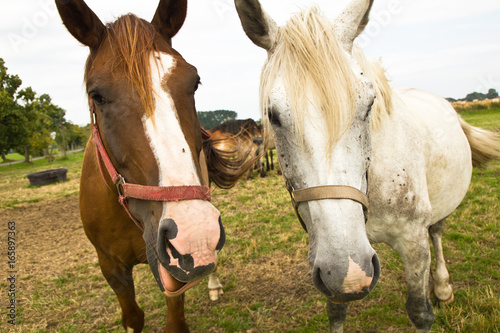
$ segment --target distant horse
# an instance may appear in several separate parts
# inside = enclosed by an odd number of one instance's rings
[[[403,260],[408,289],[406,307],[409,317],[419,332],[429,332],[434,319],[429,293],[430,257],[429,234],[434,245],[436,269],[433,275],[435,296],[442,301],[453,300],[452,289],[443,256],[441,240],[445,220],[463,200],[469,186],[473,165],[484,165],[490,160],[500,158],[500,138],[497,134],[470,126],[461,119],[447,101],[429,93],[414,89],[384,90],[384,76],[370,77],[369,71],[361,68],[352,54],[353,40],[365,29],[373,0],[353,0],[333,22],[321,15],[315,8],[296,15],[280,28],[262,9],[258,0],[234,0],[246,35],[258,46],[263,48],[269,53],[262,72],[260,92],[262,119],[271,127],[275,137],[279,160],[296,212],[310,236],[309,262],[314,286],[326,296],[331,332],[341,332],[346,315],[347,302],[363,298],[376,286],[380,272],[379,260],[370,243],[385,242],[397,251]],[[373,106],[376,85],[377,103]]]
[[[254,156],[259,157],[265,153],[265,144],[263,136],[262,126],[256,123],[252,118],[243,120],[233,119],[222,123],[206,131],[211,137],[214,145],[217,149],[242,156],[246,155],[252,157]],[[262,161],[258,159],[254,168],[258,168],[262,177],[266,176]],[[252,169],[249,169],[247,178],[251,180]]]
[[[203,132],[196,114],[194,96],[200,80],[196,68],[184,60],[180,54],[171,47],[171,39],[180,29],[185,19],[187,6],[186,0],[171,1],[161,0],[151,23],[130,14],[118,18],[115,22],[104,25],[83,0],[55,0],[64,25],[76,39],[90,48],[84,74],[93,125],[93,134],[85,149],[80,188],[80,211],[85,233],[96,249],[102,273],[117,296],[122,310],[122,324],[127,332],[141,332],[144,325],[144,313],[136,302],[132,269],[138,263],[148,263],[160,289],[166,296],[168,310],[165,332],[188,332],[184,314],[183,293],[215,269],[217,256],[226,239],[219,212],[210,202],[209,176],[218,186],[231,187],[254,163],[226,156],[213,147],[212,142]]]
[[[276,148],[276,145],[272,131],[266,133],[265,137],[266,149],[265,147],[266,153],[265,152],[266,167],[266,171],[269,172],[270,170],[274,170],[274,163],[273,154],[274,156],[273,150],[277,149]],[[281,176],[281,170],[278,163],[277,167],[277,171]]]

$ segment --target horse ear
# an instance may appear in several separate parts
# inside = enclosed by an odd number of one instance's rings
[[[106,32],[106,28],[97,16],[87,5],[83,0],[56,0],[56,5],[63,23],[71,34],[81,43],[93,49],[97,48]]]
[[[336,27],[337,36],[344,47],[348,52],[352,51],[354,39],[363,31],[368,23],[370,10],[373,4],[373,0],[352,0],[338,17],[335,19],[334,24]]]
[[[151,22],[158,32],[170,43],[171,39],[175,36],[182,26],[185,20],[187,12],[187,0],[160,0],[158,7],[154,16]]]
[[[276,38],[278,29],[277,25],[274,21],[262,8],[258,0],[235,0],[235,5],[243,28],[246,34],[254,44],[269,51],[273,48],[276,42]]]

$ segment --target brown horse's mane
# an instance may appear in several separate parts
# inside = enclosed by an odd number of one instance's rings
[[[229,188],[233,187],[236,181],[252,167],[265,151],[264,150],[259,154],[255,155],[255,147],[252,141],[256,131],[262,129],[252,118],[244,120],[229,120],[210,129],[210,133],[223,132],[222,136],[217,136],[203,142],[204,148],[207,158],[207,163],[211,180],[217,184],[220,188]],[[221,144],[225,149],[220,149]]]
[[[157,33],[152,24],[132,14],[128,14],[118,18],[115,22],[111,22],[106,25],[107,35],[101,43],[100,48],[105,47],[106,52],[112,53],[106,56],[107,61],[106,68],[112,72],[118,71],[125,74],[129,82],[134,86],[138,93],[147,115],[152,116],[154,108],[154,102],[151,75],[151,53],[158,50],[158,42]],[[93,68],[93,64],[96,54],[92,51],[86,62],[84,78],[86,83],[89,78],[90,74]]]

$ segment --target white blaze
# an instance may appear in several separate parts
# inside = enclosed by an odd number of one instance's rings
[[[147,114],[142,119],[146,134],[159,169],[159,186],[170,186],[201,185],[194,159],[182,130],[175,104],[166,84],[173,73],[177,61],[174,57],[168,54],[155,53],[151,58],[151,73],[155,99],[154,122]],[[216,254],[215,249],[221,233],[218,220],[220,215],[219,211],[212,206],[210,202],[202,200],[193,200],[188,202],[184,201],[163,203],[163,211],[159,221],[172,217],[178,228],[178,236],[169,242],[182,254],[192,254],[195,267],[208,265],[216,262]],[[171,265],[176,265],[180,267],[178,262],[171,256]],[[164,249],[170,254],[169,249]]]
[[[151,147],[159,168],[159,186],[199,185],[200,181],[197,175],[196,168],[188,144],[182,131],[175,105],[168,91],[163,90],[162,83],[168,80],[169,75],[171,75],[176,64],[176,60],[170,54],[154,53],[151,58],[151,73],[155,99],[154,124],[150,116],[144,115],[143,122],[146,134],[150,141]]]

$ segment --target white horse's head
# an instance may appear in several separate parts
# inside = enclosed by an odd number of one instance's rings
[[[245,32],[254,43],[268,51],[268,60],[263,69],[261,81],[261,102],[263,118],[273,130],[279,159],[284,176],[294,190],[327,185],[342,185],[367,193],[367,175],[371,154],[370,110],[375,96],[372,83],[364,76],[361,69],[352,56],[353,41],[368,23],[368,16],[373,0],[353,0],[334,22],[326,19],[314,8],[296,15],[284,27],[279,27],[262,9],[258,0],[234,0]],[[309,259],[314,285],[334,302],[344,302],[363,298],[372,290],[379,278],[380,267],[377,256],[370,244],[365,230],[366,212],[362,204],[353,199],[314,199],[301,202],[298,207],[310,237],[310,250]]]

